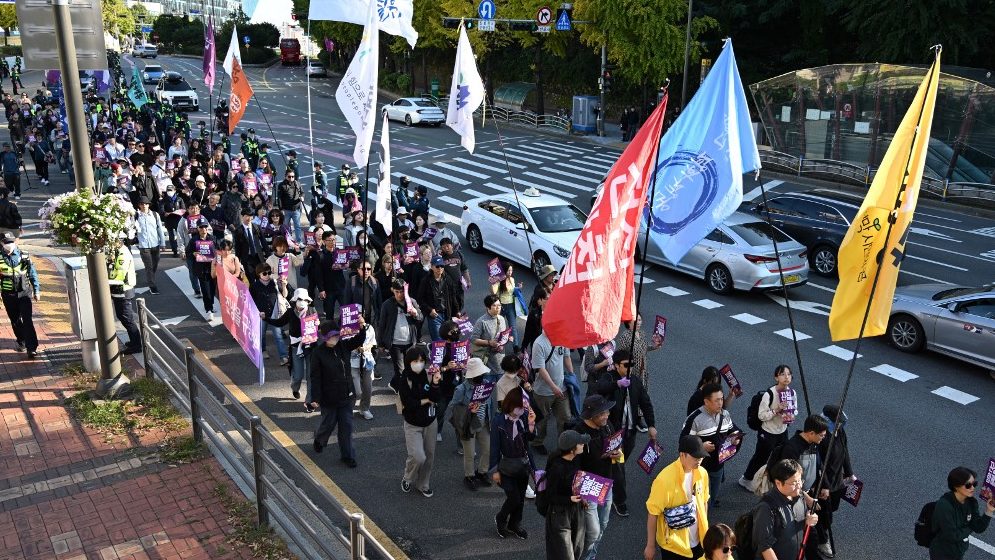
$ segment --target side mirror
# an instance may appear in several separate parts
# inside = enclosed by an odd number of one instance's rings
[[[519,222],[515,224],[515,228],[521,230],[525,230],[527,229],[525,223],[523,222]]]
[[[946,307],[948,310],[954,313],[958,313],[959,311],[959,306],[957,302],[950,302]]]

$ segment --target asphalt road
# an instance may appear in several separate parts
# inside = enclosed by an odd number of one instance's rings
[[[847,402],[848,430],[855,472],[865,483],[864,498],[857,510],[844,503],[834,527],[839,558],[926,558],[912,539],[912,525],[922,504],[945,491],[945,473],[958,464],[981,470],[995,451],[989,442],[994,419],[995,383],[985,370],[934,354],[904,355],[877,338],[862,344]],[[206,323],[201,302],[192,298],[180,260],[164,258],[160,296],[145,295],[152,311],[162,319],[175,319],[174,334],[194,341],[335,480],[344,491],[414,559],[503,558],[510,553],[534,559],[543,556],[542,522],[530,502],[525,509],[529,540],[497,540],[492,519],[504,496],[497,488],[470,493],[461,485],[462,467],[450,428],[438,448],[433,479],[434,498],[402,493],[399,484],[405,456],[400,420],[384,380],[375,383],[374,420],[355,419],[358,469],[344,468],[333,446],[318,456],[309,447],[317,416],[304,414],[302,403],[291,398],[285,369],[268,360],[266,384],[259,386],[254,369],[222,327]],[[787,362],[796,370],[794,386],[802,394],[802,368],[813,413],[840,397],[854,344],[830,342],[826,318],[836,281],[817,277],[791,294],[803,368],[797,366],[784,306],[768,294],[714,295],[701,280],[650,265],[640,307],[649,324],[657,313],[669,319],[665,348],[649,355],[652,394],[665,461],[673,460],[687,400],[703,366],[730,364],[745,385],[746,396],[732,406],[733,419],[744,428],[749,395],[770,385],[774,365]],[[592,191],[621,150],[565,136],[503,126],[500,140],[492,123],[478,133],[478,151],[472,156],[458,146],[458,137],[447,128],[412,127],[391,123],[393,170],[429,187],[434,210],[458,218],[464,200],[510,188],[501,148],[502,140],[518,186],[531,186],[573,200],[585,210]],[[995,254],[995,220],[964,214],[956,206],[921,203],[910,238],[911,249],[899,283],[944,282],[973,285],[991,281]],[[248,69],[257,98],[243,122],[267,138],[267,120],[284,150],[293,147],[302,155],[301,170],[309,164],[307,104],[301,68]],[[332,80],[313,80],[311,101],[315,156],[332,170],[351,161],[352,137],[332,98]],[[602,548],[602,558],[639,558],[645,539],[644,499],[652,479],[630,465],[631,518],[612,517]],[[735,484],[754,448],[752,436],[727,470],[723,504],[710,518],[730,524],[756,500]],[[465,254],[475,280],[466,300],[471,318],[483,312],[485,262],[492,256]],[[201,68],[198,60],[161,57],[157,62],[194,80]],[[982,559],[995,555],[991,534],[974,541],[967,558]],[[773,191],[806,189],[801,183],[760,176]],[[535,278],[523,269],[518,275],[529,294]],[[389,379],[390,364],[383,359],[378,370]],[[745,187],[749,197],[759,184],[750,179]]]

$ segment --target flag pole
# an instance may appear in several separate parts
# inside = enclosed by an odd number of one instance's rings
[[[827,447],[827,452],[822,464],[828,464],[835,441],[841,428],[840,423],[854,372],[859,350],[861,345],[873,300],[877,289],[882,268],[879,264],[876,269],[853,352],[849,365],[843,391],[837,406],[837,413],[834,422],[834,428]],[[909,151],[904,168],[903,184],[908,179],[909,173],[908,167],[911,162],[917,138],[920,133],[920,129],[923,112],[928,101],[929,94],[928,87],[922,103],[913,133]],[[935,51],[934,60],[931,66],[927,83],[931,82],[939,69],[938,58],[942,50],[942,45],[935,45],[929,49]],[[814,512],[818,499],[819,494],[825,481],[826,469],[823,470],[815,487],[815,498],[808,512]],[[882,250],[887,247],[895,221],[890,213],[886,230]],[[801,543],[797,560],[803,559],[811,527],[807,526]],[[903,195],[908,191],[903,187],[897,193],[892,212],[901,204]],[[879,254],[882,259],[887,255]]]
[[[310,59],[307,59],[305,66],[306,81],[307,101],[308,124],[310,156],[313,167],[314,157],[313,131],[312,124],[311,93],[310,80],[310,74],[309,69]],[[311,20],[308,18],[307,27],[307,35],[309,41],[310,39],[310,28]],[[314,205],[314,201],[312,201],[312,205]]]
[[[253,91],[252,97],[258,107],[272,138],[283,160],[285,169],[287,166],[287,159],[274,132],[267,119],[262,105]]]

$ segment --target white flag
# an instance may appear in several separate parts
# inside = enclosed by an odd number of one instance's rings
[[[237,59],[241,67],[242,61],[240,53],[239,40],[237,33],[237,28],[233,25],[232,37],[226,56],[223,63],[223,68],[230,77],[232,74],[232,60]]]
[[[413,49],[419,35],[412,25],[413,9],[413,0],[311,0],[309,10],[309,20],[326,20],[348,22],[362,25],[366,24],[365,16],[371,3],[376,4],[377,17],[380,29],[387,33],[404,37]]]
[[[377,110],[376,104],[377,96],[379,47],[376,6],[374,5],[368,10],[368,18],[360,45],[337,89],[335,97],[340,108],[356,135],[356,144],[354,150],[354,159],[357,166],[367,165],[376,122]]]
[[[392,233],[391,175],[390,164],[389,129],[387,115],[384,114],[382,123],[379,177],[377,188],[376,212],[376,221],[382,224],[387,236]]]
[[[461,144],[472,154],[475,146],[475,138],[473,122],[473,113],[480,106],[484,99],[485,91],[465,29],[461,21],[457,52],[450,93],[446,124],[461,136]]]

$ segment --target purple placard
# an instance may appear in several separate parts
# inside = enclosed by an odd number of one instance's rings
[[[621,449],[623,441],[623,430],[619,430],[604,440],[604,446],[603,453],[606,457],[616,450]]]
[[[980,493],[980,497],[982,501],[991,503],[995,496],[995,458],[990,458],[989,461],[987,470]]]
[[[418,260],[419,259],[418,252],[418,244],[415,242],[411,242],[404,245],[404,255],[403,264],[409,264]]]
[[[248,173],[243,176],[243,185],[245,193],[248,198],[253,198],[259,192],[256,177],[254,174]]]
[[[438,372],[444,360],[446,345],[447,343],[443,341],[433,341],[429,348],[429,372],[432,373]]]
[[[195,262],[206,263],[212,262],[215,255],[214,246],[214,242],[211,240],[201,240],[199,239],[194,241],[195,251]]]
[[[533,472],[533,480],[535,484],[537,493],[546,489],[546,481],[545,477],[546,471],[542,469],[538,469]]]
[[[851,483],[847,484],[844,488],[844,493],[841,498],[855,507],[857,507],[861,498],[864,485],[864,483],[858,479],[855,478]]]
[[[510,327],[498,333],[497,340],[497,344],[500,346],[504,346],[511,340],[512,330]]]
[[[277,271],[279,279],[284,280],[284,281],[288,279],[291,266],[291,260],[289,255],[285,255],[282,257],[278,258],[278,264]]]
[[[472,394],[471,401],[472,402],[482,403],[488,399],[492,393],[496,385],[496,382],[484,382],[475,386]]]
[[[660,459],[662,455],[662,450],[654,440],[649,440],[646,447],[638,459],[637,462],[641,469],[648,474],[651,473],[655,465]]]
[[[787,425],[792,423],[797,413],[797,403],[795,391],[788,389],[787,390],[779,391],[779,401],[786,404],[780,413],[783,423]]]
[[[433,227],[427,227],[423,234],[421,238],[423,242],[427,242],[431,241],[435,237],[439,230]]]
[[[318,328],[320,321],[318,313],[313,313],[304,316],[300,319],[302,336],[301,339],[301,343],[305,345],[312,344],[317,342],[319,333]]]
[[[247,286],[223,267],[220,267],[219,286],[219,296],[223,323],[255,366],[259,369],[259,382],[261,386],[265,381],[265,372],[259,336],[261,331],[259,311],[254,302]]]
[[[722,464],[735,456],[738,452],[742,443],[743,433],[738,431],[730,434],[724,438],[718,449],[718,463]]]
[[[400,256],[395,254],[393,257],[393,268],[395,273],[398,273],[402,271],[402,264]]]
[[[469,356],[469,340],[463,340],[451,344],[452,361],[454,361],[458,369],[465,369]]]
[[[653,344],[657,346],[662,345],[666,336],[666,327],[667,319],[657,314],[654,326],[652,337]]]
[[[468,337],[473,331],[473,325],[465,315],[460,315],[456,317],[455,316],[454,321],[459,328],[461,338],[462,337]]]
[[[743,392],[741,384],[728,363],[718,371],[729,386],[731,390],[737,397],[741,396]]]
[[[332,270],[344,270],[348,269],[349,261],[349,253],[347,249],[336,249],[334,252],[334,259],[332,265]]]
[[[359,319],[361,315],[361,304],[350,304],[341,306],[341,315],[340,338],[345,339],[355,336],[360,333],[359,324]]]
[[[304,237],[305,245],[311,247],[317,247],[317,237],[315,232],[305,232]]]
[[[488,280],[490,284],[496,284],[506,279],[506,275],[502,269],[499,258],[495,258],[487,262],[488,276]]]
[[[604,505],[613,483],[612,479],[603,477],[586,471],[579,470],[575,475],[572,485],[573,493],[578,496],[584,501],[600,505]]]

